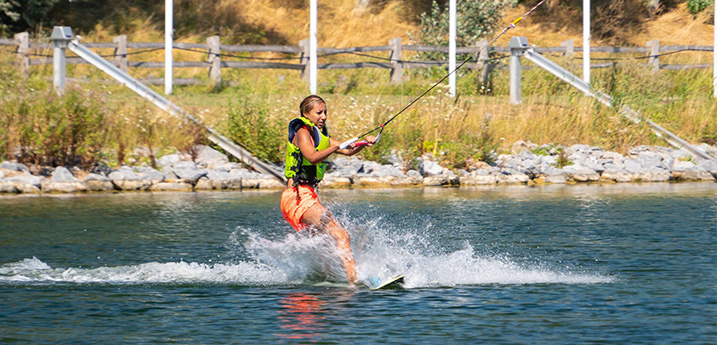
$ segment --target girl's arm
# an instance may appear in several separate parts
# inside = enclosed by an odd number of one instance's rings
[[[332,154],[338,150],[340,143],[336,142],[331,138],[329,147],[323,150],[316,151],[312,138],[308,130],[304,128],[300,128],[297,132],[293,140],[295,145],[299,147],[302,155],[312,164],[317,164],[322,162]]]
[[[371,146],[376,142],[376,138],[373,136],[367,136],[366,139],[368,141],[368,145],[364,145],[356,146],[353,144],[345,149],[339,149],[335,152],[348,156],[352,156],[361,151],[367,146]],[[341,143],[334,139],[330,137],[330,142],[332,146],[335,145],[338,147]]]

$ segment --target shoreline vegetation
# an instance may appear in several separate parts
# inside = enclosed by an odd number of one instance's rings
[[[457,97],[447,97],[444,84],[416,103],[387,127],[380,143],[358,155],[359,161],[336,161],[335,170],[346,173],[324,183],[324,187],[359,187],[375,185],[469,185],[473,184],[667,181],[714,180],[714,161],[700,161],[681,151],[669,149],[644,123],[631,123],[614,108],[605,107],[537,67],[523,72],[523,104],[509,104],[509,72],[499,66],[508,62],[498,55],[487,83],[479,86],[479,71],[458,70]],[[90,65],[68,65],[67,75],[70,79],[63,97],[53,91],[51,65],[32,66],[29,75],[21,74],[14,51],[0,48],[0,162],[7,161],[0,180],[5,192],[49,192],[65,188],[51,183],[76,183],[80,190],[138,190],[267,188],[258,175],[227,159],[226,166],[205,166],[198,159],[208,142],[201,126],[172,117],[114,82]],[[222,73],[223,85],[210,88],[205,68],[178,69],[175,78],[197,78],[207,81],[206,85],[176,86],[170,100],[196,116],[200,121],[242,145],[260,159],[278,165],[283,165],[287,123],[298,114],[298,104],[308,93],[308,86],[297,71],[232,69]],[[717,158],[717,100],[712,95],[712,70],[657,71],[642,63],[644,56],[623,57],[613,67],[592,71],[593,88],[610,95],[618,106],[624,104]],[[318,94],[327,100],[329,133],[340,141],[380,125],[446,73],[444,68],[406,69],[402,85],[391,84],[386,70],[321,70]],[[130,40],[162,40],[159,26],[139,12],[122,26],[112,29],[99,25],[82,32],[85,41],[106,41],[114,34],[131,33]],[[676,33],[691,27],[690,43],[702,42],[703,17],[689,17],[682,3],[654,20],[650,19],[648,29],[665,44],[686,39],[666,34],[652,26],[661,25],[675,32],[672,16],[686,22]],[[571,13],[571,6],[562,5],[529,18],[520,28],[532,42],[546,46],[564,40],[563,30],[547,32],[537,21]],[[352,36],[341,30],[323,33],[322,42],[330,46],[352,46],[367,42],[383,42],[397,34],[395,27],[375,24],[370,38],[354,28]],[[660,57],[661,64],[688,64],[712,62],[709,54],[686,52]],[[399,1],[378,11],[338,11],[348,15],[345,25],[395,13]],[[577,75],[582,70],[579,58],[549,57]],[[135,68],[129,73],[138,78],[162,78],[159,70]],[[366,57],[325,56],[321,62],[364,62]],[[145,61],[163,61],[163,51],[139,53],[135,58]],[[285,36],[285,42],[265,37],[255,42],[232,41],[227,43],[286,43],[302,37]],[[177,41],[202,41],[204,36],[201,31],[184,33]],[[181,176],[183,170],[207,170],[204,177]],[[418,23],[408,21],[400,32],[417,33]],[[331,6],[356,6],[354,0],[337,2]],[[505,10],[514,12],[524,13],[520,5]],[[196,52],[177,52],[177,59]],[[391,177],[375,176],[385,169]],[[223,34],[223,39],[247,36]],[[637,43],[624,37],[619,42]],[[261,54],[249,57],[276,58]],[[283,25],[274,33],[281,37]],[[48,39],[38,32],[36,39]],[[607,54],[595,58],[615,58]],[[303,7],[291,10],[304,13]],[[168,166],[165,160],[177,159]]]
[[[497,156],[495,165],[477,160],[469,169],[453,170],[441,167],[429,153],[420,157],[412,168],[399,156],[394,154],[387,165],[352,157],[341,157],[333,159],[321,187],[326,188],[446,187],[502,185],[524,185],[528,186],[548,184],[661,182],[679,182],[688,181],[717,182],[717,161],[694,159],[684,151],[655,146],[640,146],[632,149],[625,155],[585,145],[573,145],[569,147],[541,146],[520,141],[511,146],[514,154]],[[0,164],[0,193],[35,194],[144,191],[156,192],[171,191],[207,191],[261,189],[282,189],[284,185],[270,175],[249,171],[240,164],[231,162],[227,156],[208,146],[199,145],[196,156],[192,157],[177,153],[164,156],[157,160],[158,170],[146,165],[124,166],[114,169],[106,168],[88,172],[75,167],[71,170],[64,167],[51,168],[43,166],[42,173],[34,176],[24,164],[5,161]],[[717,154],[717,148],[703,145],[702,148]]]

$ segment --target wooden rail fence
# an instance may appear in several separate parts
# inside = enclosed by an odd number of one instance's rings
[[[298,46],[266,45],[229,45],[221,44],[219,35],[207,38],[206,43],[174,43],[174,49],[183,50],[206,54],[206,61],[174,61],[174,68],[208,68],[210,81],[214,85],[222,84],[222,68],[259,69],[284,69],[300,71],[302,78],[308,80],[309,56],[309,48],[308,39],[301,41]],[[448,53],[448,46],[403,45],[400,37],[389,40],[386,46],[376,46],[345,48],[318,48],[319,57],[343,54],[353,54],[380,61],[350,62],[334,62],[317,64],[319,69],[351,69],[370,68],[389,69],[391,83],[403,83],[403,69],[447,66],[447,60],[431,61],[409,61],[401,59],[406,51],[419,52],[435,52]],[[591,52],[598,53],[625,54],[643,54],[631,59],[646,59],[646,64],[656,69],[675,70],[712,67],[712,63],[694,64],[660,64],[660,57],[666,55],[687,51],[711,52],[715,49],[711,46],[691,45],[660,45],[658,40],[650,40],[645,47],[615,47],[607,46],[591,47]],[[164,49],[164,42],[128,42],[125,35],[113,37],[113,42],[84,43],[87,47],[99,49],[114,49],[113,54],[102,56],[106,58],[112,58],[116,66],[125,72],[130,68],[164,68],[164,62],[130,60],[129,56]],[[27,74],[31,65],[52,64],[52,56],[31,52],[35,50],[52,50],[52,43],[31,42],[28,33],[18,33],[11,39],[0,39],[0,46],[16,46],[16,54],[20,69]],[[477,83],[484,84],[488,81],[490,71],[496,68],[508,68],[505,64],[499,65],[496,60],[503,58],[491,58],[491,53],[510,54],[510,48],[492,46],[485,50],[488,41],[482,40],[472,47],[457,47],[457,54],[479,54],[478,61],[466,64],[465,68],[481,70]],[[575,47],[572,39],[560,43],[560,47],[535,47],[536,51],[542,54],[559,54],[569,58],[576,58],[575,54],[583,51],[583,47]],[[265,52],[293,55],[293,57],[267,59],[237,55],[243,53],[267,53]],[[613,67],[618,61],[631,58],[604,59],[607,62],[597,62],[603,59],[593,58],[592,69]],[[67,57],[66,64],[81,64],[87,62],[78,57]],[[176,84],[192,84],[201,82],[195,79],[175,79]],[[389,52],[389,58],[366,54],[373,52]],[[161,78],[143,80],[156,85],[164,82]],[[238,61],[229,59],[242,59],[255,61]],[[129,48],[140,51],[129,52]]]

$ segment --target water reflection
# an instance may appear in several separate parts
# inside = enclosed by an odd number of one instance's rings
[[[303,293],[292,293],[280,300],[281,308],[278,313],[278,318],[280,322],[280,327],[284,332],[276,335],[283,339],[300,340],[312,339],[320,334],[324,327],[325,313],[324,306],[326,302],[311,294]]]

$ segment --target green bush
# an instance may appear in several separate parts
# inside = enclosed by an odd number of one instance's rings
[[[74,165],[79,164],[85,167],[91,166],[99,159],[101,150],[106,143],[106,128],[104,124],[105,112],[100,101],[90,94],[75,88],[69,88],[63,97],[55,95],[53,91],[42,92],[21,90],[8,96],[0,101],[0,123],[4,129],[0,133],[0,137],[5,145],[0,148],[0,158],[8,159],[11,151],[17,146],[20,150],[19,160],[35,164],[58,165]]]
[[[714,3],[714,1],[712,0],[688,0],[687,3],[687,7],[691,14],[696,14],[701,12]]]
[[[255,155],[259,159],[275,163],[283,163],[286,143],[286,132],[285,130],[288,126],[288,122],[277,121],[275,117],[269,116],[270,112],[265,104],[258,101],[253,101],[246,99],[237,106],[230,103],[228,107],[228,116],[227,131],[229,138],[240,144]]]

